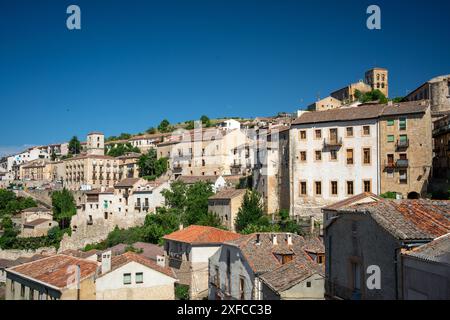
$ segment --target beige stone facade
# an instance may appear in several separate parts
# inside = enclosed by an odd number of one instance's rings
[[[327,97],[319,100],[308,106],[307,109],[309,111],[320,111],[338,108],[342,106],[342,101],[330,96]]]
[[[450,111],[450,74],[436,77],[426,82],[414,90],[405,97],[406,100],[411,101],[430,100],[431,111],[433,116],[445,115],[445,113]]]
[[[57,166],[58,162],[54,162],[47,159],[36,159],[20,166],[20,176],[22,180],[29,181],[49,182],[57,180],[58,171],[57,173]]]
[[[434,153],[433,164],[433,174],[434,178],[447,179],[450,175],[450,116],[446,116],[438,120],[434,121],[433,138],[434,145],[433,149]]]
[[[366,70],[365,77],[365,83],[366,83],[374,90],[376,89],[381,91],[387,98],[388,96],[389,91],[388,84],[388,70],[384,68],[374,68],[367,71]]]
[[[379,120],[380,158],[381,172],[380,174],[381,194],[388,191],[400,193],[404,198],[422,196],[426,193],[432,165],[432,126],[430,109],[429,108],[424,112],[409,112],[405,109],[404,112],[395,112],[394,108],[391,115],[384,113]]]
[[[353,83],[345,87],[331,93],[330,95],[334,98],[341,101],[345,104],[353,102],[356,100],[355,94],[356,90],[357,90],[363,93],[370,92],[372,89],[372,87],[362,81],[358,81],[360,82]]]
[[[208,199],[208,211],[213,213],[217,215],[221,221],[223,226],[225,226],[228,230],[235,231],[235,220],[237,216],[239,210],[242,205],[243,199],[247,189],[226,189],[221,191],[220,191]]]

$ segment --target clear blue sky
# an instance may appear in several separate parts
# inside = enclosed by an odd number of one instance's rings
[[[203,114],[213,117],[232,116],[251,117],[273,115],[280,111],[292,112],[314,101],[319,93],[323,97],[333,90],[362,78],[365,70],[376,65],[390,69],[390,96],[403,95],[426,80],[440,74],[450,73],[450,2],[445,0],[413,1],[386,1],[190,0],[138,1],[126,0],[53,0],[0,0],[0,154],[28,145],[66,141],[76,134],[83,140],[88,131],[102,131],[107,135],[116,135],[122,132],[138,133],[158,124],[164,117],[173,122],[198,118]],[[372,32],[366,28],[366,7],[377,3],[382,9],[382,30]],[[82,31],[69,31],[66,27],[66,7],[71,4],[80,5],[82,13]]]

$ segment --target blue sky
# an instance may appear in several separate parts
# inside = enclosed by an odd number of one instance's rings
[[[90,130],[102,131],[108,136],[125,132],[136,133],[158,124],[164,117],[173,122],[199,118],[203,114],[213,117],[234,116],[250,117],[272,115],[282,111],[292,112],[344,85],[362,78],[366,69],[375,66],[387,67],[390,73],[390,96],[400,96],[435,75],[450,73],[450,2],[445,0],[415,1],[357,1],[181,0],[148,1],[128,0],[52,0],[1,0],[0,5],[0,155],[27,145],[44,144],[65,141],[75,134],[83,139]],[[71,31],[66,28],[66,7],[71,4],[79,4],[82,14],[82,30]],[[366,8],[371,4],[379,4],[382,15],[382,29],[373,31],[366,29]]]

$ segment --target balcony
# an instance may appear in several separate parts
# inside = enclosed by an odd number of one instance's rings
[[[142,208],[144,211],[148,211],[149,209],[149,205],[148,204],[144,204]]]
[[[336,138],[330,139],[324,138],[323,142],[323,146],[324,148],[337,147],[341,147],[342,145],[342,138]]]
[[[409,166],[409,162],[408,159],[398,159],[396,162],[396,167],[399,168],[407,168]]]
[[[396,147],[397,149],[401,149],[408,148],[409,146],[409,139],[405,139],[407,140],[397,140]]]
[[[134,205],[135,209],[141,209],[141,204],[139,203],[135,203],[135,207]]]
[[[174,172],[180,172],[182,171],[182,167],[180,163],[175,163],[177,164],[173,164],[173,168],[172,168]]]
[[[385,169],[395,169],[396,165],[396,163],[392,161],[388,161],[386,162],[385,160],[383,167]]]

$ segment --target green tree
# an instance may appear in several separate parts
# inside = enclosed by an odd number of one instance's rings
[[[211,126],[211,122],[209,118],[210,117],[205,116],[207,115],[202,115],[200,119],[202,123],[203,127],[209,127]]]
[[[162,120],[158,126],[158,131],[162,133],[165,133],[170,132],[170,123],[167,119],[163,119],[165,120]]]
[[[397,194],[396,192],[388,191],[382,194],[380,194],[380,197],[390,199],[396,199],[396,194]]]
[[[130,143],[122,144],[124,143],[118,143],[108,151],[108,155],[114,157],[122,156],[123,155],[127,153],[133,152],[136,153],[140,153],[140,149],[137,147],[132,146],[132,144]]]
[[[145,133],[150,134],[155,134],[156,133],[156,129],[153,127],[151,127],[145,131],[147,132]]]
[[[61,229],[65,229],[66,227],[70,226],[71,217],[76,214],[76,206],[75,201],[71,192],[65,188],[60,191],[56,191],[52,193],[52,197],[53,215],[54,219],[58,222]]]
[[[260,194],[257,191],[248,190],[244,196],[243,202],[241,207],[238,212],[236,219],[236,229],[239,231],[243,230],[249,225],[254,224],[259,225],[257,224],[263,225],[267,224],[265,220],[266,216],[265,216]]]
[[[139,173],[141,177],[145,177],[149,180],[154,180],[162,175],[167,172],[168,166],[168,159],[164,157],[157,159],[156,149],[152,148],[147,153],[141,156],[138,161]]]
[[[384,94],[380,91],[380,90],[376,89],[371,91],[363,93],[359,90],[355,90],[355,98],[359,101],[363,103],[371,102],[373,101],[377,101],[382,104],[384,104],[388,102],[388,100]]]
[[[73,155],[76,154],[80,154],[81,150],[81,144],[77,137],[78,136],[73,136],[69,143],[68,150],[69,148],[69,153]]]
[[[195,128],[195,124],[193,120],[190,120],[186,122],[185,129],[188,130],[193,130]]]

